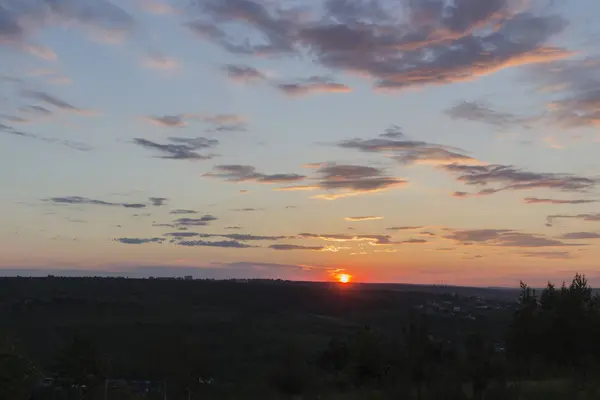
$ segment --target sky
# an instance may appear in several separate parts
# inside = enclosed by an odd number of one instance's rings
[[[0,0],[0,275],[67,275],[192,276],[199,278],[270,278],[328,281],[347,273],[355,281],[490,286],[511,286],[570,280],[577,271],[586,274],[592,284],[600,285],[600,46],[600,27],[593,22],[600,16],[600,2],[587,0]]]

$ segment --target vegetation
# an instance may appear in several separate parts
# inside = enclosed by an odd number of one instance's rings
[[[333,399],[405,399],[409,400],[458,399],[600,399],[600,298],[593,293],[584,276],[576,275],[570,285],[549,285],[539,293],[522,282],[520,292],[472,291],[460,288],[409,288],[390,285],[339,285],[269,281],[234,282],[226,281],[142,280],[95,278],[22,278],[0,279],[0,399],[22,400],[71,399]]]

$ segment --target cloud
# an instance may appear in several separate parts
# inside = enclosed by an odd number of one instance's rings
[[[325,234],[301,233],[295,236],[300,239],[316,239],[331,242],[366,242],[371,245],[376,246],[398,245],[409,244],[420,244],[427,243],[427,241],[423,239],[413,238],[401,241],[393,241],[391,235],[371,235],[365,234],[361,235],[341,234]],[[341,248],[333,249],[326,248],[321,251],[337,251]]]
[[[406,244],[421,244],[428,243],[428,241],[423,239],[413,238],[399,242],[401,243]]]
[[[371,139],[362,139],[358,138],[340,141],[336,145],[341,148],[358,150],[363,152],[372,153],[384,153],[389,154],[397,161],[402,164],[412,164],[416,163],[425,164],[440,164],[442,165],[456,163],[477,165],[482,163],[478,160],[465,154],[462,150],[447,146],[406,139],[404,134],[397,127],[393,126],[377,138]]]
[[[314,76],[310,78],[298,80],[294,82],[279,83],[274,86],[287,95],[292,96],[300,96],[317,93],[346,93],[351,91],[351,88],[343,84],[338,83],[327,77],[322,77]]]
[[[522,253],[518,253],[525,257],[532,258],[558,259],[568,259],[572,258],[572,255],[568,252],[524,252]]]
[[[134,143],[142,147],[153,149],[165,154],[157,158],[180,160],[205,160],[212,159],[215,155],[202,155],[196,152],[196,150],[216,147],[219,142],[215,139],[208,139],[200,137],[192,139],[190,138],[184,138],[172,137],[167,140],[175,143],[165,144],[161,144],[142,138],[134,138]]]
[[[59,0],[48,1],[44,0],[5,0],[0,10],[0,43],[9,44],[44,57],[48,58],[52,51],[27,41],[38,31],[44,28],[59,27],[81,28],[89,33],[91,37],[105,42],[119,40],[127,36],[135,26],[135,19],[124,10],[110,1],[104,0],[87,1]]]
[[[154,0],[137,0],[138,3],[141,9],[147,12],[154,14],[161,15],[170,14],[174,14],[178,13],[177,9],[168,4],[167,2]]]
[[[154,237],[156,238],[118,238],[114,240],[117,241],[123,244],[138,244],[157,243],[161,243],[166,239],[162,238],[158,238]]]
[[[223,229],[230,230],[239,230],[243,228],[239,226],[228,226]]]
[[[384,133],[380,134],[379,136],[384,138],[395,139],[400,138],[405,136],[400,127],[395,125],[392,125],[386,129]]]
[[[507,0],[448,2],[444,0],[415,1],[405,4],[401,13],[393,3],[376,0],[366,2],[359,0],[329,0],[320,9],[282,8],[280,2],[265,3],[254,0],[199,0],[197,4],[197,19],[186,26],[199,37],[216,43],[229,52],[260,56],[293,56],[307,54],[321,66],[333,71],[350,73],[372,79],[376,88],[389,90],[474,80],[504,69],[527,64],[542,63],[569,57],[572,53],[561,48],[551,47],[546,44],[553,36],[563,31],[566,23],[562,18],[552,15],[538,16],[525,12]]]
[[[562,49],[544,46],[544,42],[564,28],[564,21],[558,17],[535,17],[530,14],[519,14],[507,20],[493,32],[487,35],[477,36],[450,31],[446,40],[436,39],[436,35],[445,35],[437,28],[430,32],[417,32],[413,35],[402,29],[376,24],[345,24],[328,23],[302,31],[302,38],[325,66],[371,77],[380,89],[395,90],[418,86],[447,84],[464,81],[471,81],[507,68],[526,64],[546,62],[569,57],[572,53]],[[463,2],[451,13],[459,18],[467,18],[477,2]],[[445,12],[441,10],[438,14],[443,29]],[[496,7],[499,2],[486,2]],[[356,43],[353,47],[349,46],[352,42]]]
[[[232,64],[227,64],[222,67],[222,69],[227,76],[232,80],[236,82],[241,82],[248,83],[260,81],[265,80],[266,78],[263,73],[256,69],[252,67],[246,65]]]
[[[423,231],[419,233],[419,236],[425,236],[432,237],[437,236],[437,234],[432,232],[427,231]]]
[[[550,199],[543,198],[527,197],[529,198],[524,198],[524,202],[528,204],[553,204],[557,205],[568,204],[584,204],[595,203],[598,201],[596,200],[576,199],[572,200]]]
[[[539,90],[550,93],[553,99],[548,105],[547,122],[551,125],[560,127],[565,129],[597,126],[600,125],[600,72],[598,67],[600,63],[600,58],[592,58],[588,59],[577,59],[565,60],[545,65],[539,65],[530,69],[529,79],[538,85]]]
[[[204,115],[199,118],[203,121],[213,126],[205,131],[215,133],[238,132],[242,132],[247,130],[247,122],[245,117],[241,115],[237,114],[214,114],[210,115]]]
[[[212,241],[195,240],[191,241],[178,241],[177,244],[182,246],[193,247],[213,247],[234,248],[246,248],[257,247],[251,245],[245,244],[234,240],[216,241]]]
[[[303,180],[307,177],[306,176],[293,173],[265,174],[257,172],[255,167],[248,165],[218,165],[213,168],[213,172],[204,174],[205,177],[218,178],[231,182],[254,182],[271,184],[295,182]]]
[[[468,185],[485,186],[492,184],[499,184],[503,186],[496,188],[487,188],[480,191],[474,195],[488,195],[507,190],[552,189],[559,190],[565,192],[580,192],[594,188],[598,183],[599,180],[570,174],[550,173],[542,173],[523,171],[512,166],[502,165],[476,165],[450,164],[439,167],[456,175],[458,181]],[[459,192],[454,194],[463,197],[473,194],[463,192]]]
[[[188,237],[195,236],[203,238],[212,238],[216,237],[228,239],[242,242],[251,241],[275,241],[289,238],[286,236],[266,236],[262,235],[242,234],[226,234],[204,233],[177,232],[175,233],[168,233],[164,236],[184,237]]]
[[[307,246],[288,244],[275,244],[268,247],[275,250],[286,251],[299,250],[318,251],[323,251],[325,248],[325,246]]]
[[[390,227],[386,229],[388,230],[417,230],[425,227],[423,226],[399,226],[395,227]]]
[[[547,216],[547,221],[546,226],[552,226],[556,219],[575,219],[587,222],[600,222],[600,213],[586,213],[587,214],[564,215],[566,214],[551,215]]]
[[[329,163],[321,163],[314,166],[316,168],[315,184],[309,185],[296,185],[276,188],[275,190],[281,191],[312,190],[318,189],[335,192],[313,196],[316,198],[330,200],[367,193],[371,193],[378,192],[406,184],[405,180],[384,176],[383,170],[377,168],[365,166]]]
[[[58,58],[57,54],[51,49],[45,46],[29,43],[24,43],[19,47],[23,50],[30,54],[31,54],[47,61],[56,61]]]
[[[160,197],[149,197],[149,199],[150,201],[153,206],[161,206],[165,204],[168,200],[168,198]]]
[[[446,111],[447,115],[454,119],[462,119],[480,122],[495,126],[502,128],[506,128],[518,126],[523,127],[527,127],[527,122],[531,119],[521,117],[508,113],[496,111],[494,110],[484,103],[472,101],[464,101],[457,104]]]
[[[175,210],[170,211],[170,214],[195,214],[198,212],[194,210],[181,209],[177,209]]]
[[[309,239],[318,239],[326,241],[339,242],[359,242],[364,241],[369,242],[373,244],[380,245],[384,245],[395,244],[391,240],[391,236],[387,235],[359,235],[337,234],[321,234],[303,233],[296,235],[300,238]]]
[[[600,234],[595,232],[570,232],[572,233],[567,233],[560,236],[561,239],[571,240],[592,239],[600,239]]]
[[[293,34],[296,28],[296,19],[291,15],[279,9],[270,10],[267,5],[251,0],[202,0],[195,3],[198,7],[198,19],[187,24],[188,28],[200,38],[213,41],[232,53],[245,54],[268,55],[287,53],[294,53],[295,49]],[[255,31],[262,38],[261,43],[255,43],[248,39],[235,42],[226,31],[228,25],[239,25]]]
[[[76,150],[83,151],[89,151],[93,149],[92,147],[87,144],[80,142],[47,137],[41,136],[18,130],[10,126],[4,124],[0,122],[0,132],[24,138],[36,140],[47,143],[62,145]]]
[[[160,53],[153,52],[148,54],[144,57],[142,61],[142,65],[146,68],[166,71],[178,69],[180,66],[180,62],[174,58],[168,57]]]
[[[181,227],[202,226],[206,226],[211,222],[217,220],[217,218],[211,215],[207,214],[199,218],[191,218],[185,217],[179,218],[173,221],[173,227]]]
[[[249,212],[260,211],[264,211],[264,209],[262,208],[255,208],[247,207],[245,208],[241,208],[231,209],[231,211],[240,212]]]
[[[65,111],[71,112],[83,115],[92,115],[93,111],[80,108],[73,105],[63,100],[42,91],[26,90],[23,95],[43,102]]]
[[[319,186],[315,185],[295,185],[293,186],[281,187],[275,188],[272,190],[279,191],[309,191],[319,189]]]
[[[31,105],[20,108],[22,109],[19,110],[26,113],[36,114],[45,116],[53,114],[51,113],[53,112],[48,109],[38,105]]]
[[[385,176],[382,169],[366,166],[338,164],[331,163],[322,165],[316,172],[318,177],[318,181],[317,185],[319,189],[338,192],[330,194],[318,195],[314,197],[329,200],[361,194],[378,192],[407,184],[406,180]]]
[[[444,238],[453,240],[463,245],[478,245],[508,247],[552,247],[575,246],[581,246],[586,244],[568,243],[538,235],[503,229],[475,229],[471,230],[454,230]]]
[[[244,131],[246,128],[246,119],[242,116],[238,114],[172,114],[174,115],[152,116],[144,117],[152,124],[164,127],[173,128],[179,128],[186,127],[190,120],[200,121],[205,123],[211,125],[211,128],[205,130],[208,132],[223,132]]]
[[[286,239],[288,236],[265,236],[246,234],[221,234],[212,236],[217,236],[235,240],[242,241],[273,241],[277,240]]]
[[[462,198],[470,197],[471,195],[470,193],[462,191],[454,191],[452,195],[453,197]]]
[[[147,117],[148,121],[156,125],[166,127],[184,127],[188,124],[185,122],[185,118],[187,118],[187,114],[179,114],[175,115],[151,116]]]
[[[355,216],[353,217],[345,217],[344,219],[347,221],[360,221],[377,220],[381,220],[384,218],[380,216]]]
[[[213,114],[211,115],[205,115],[201,118],[207,122],[218,125],[223,124],[238,124],[245,123],[246,119],[242,116],[238,114]]]
[[[15,123],[25,124],[31,122],[31,121],[22,117],[10,115],[2,115],[0,117],[5,119],[10,122]],[[10,128],[2,124],[2,128],[1,126],[0,129],[8,128]]]
[[[43,200],[51,202],[55,204],[74,205],[89,205],[112,206],[116,206],[128,208],[145,208],[148,206],[146,204],[136,203],[124,203],[110,202],[102,200],[92,199],[86,197],[76,196],[68,196],[64,197],[54,197]]]
[[[195,232],[172,232],[168,233],[165,233],[164,236],[172,237],[177,238],[184,238],[195,237],[199,236],[199,234]]]

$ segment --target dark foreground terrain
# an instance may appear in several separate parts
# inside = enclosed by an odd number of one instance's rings
[[[595,385],[600,365],[600,303],[583,278],[578,275],[571,286],[556,289],[550,286],[538,296],[525,285],[520,291],[464,288],[416,287],[405,285],[351,285],[273,281],[214,281],[167,279],[69,278],[0,278],[0,399],[265,399],[506,399],[599,398]]]

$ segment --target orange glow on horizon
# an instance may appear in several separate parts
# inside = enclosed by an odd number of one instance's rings
[[[351,275],[347,274],[341,274],[337,275],[337,277],[340,283],[341,283],[345,284],[350,282],[351,280]]]

